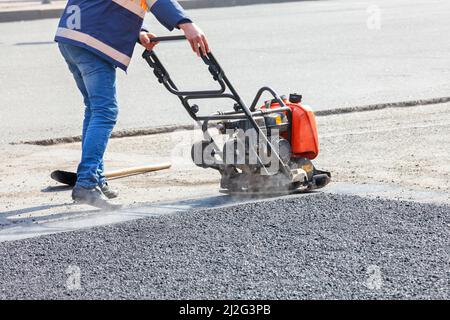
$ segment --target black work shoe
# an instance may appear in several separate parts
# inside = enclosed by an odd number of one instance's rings
[[[86,204],[91,205],[98,208],[112,210],[118,209],[122,206],[110,203],[99,187],[87,188],[77,185],[72,189],[72,199],[77,203]]]
[[[100,188],[104,195],[109,199],[117,198],[119,194],[117,191],[111,189],[106,181]]]

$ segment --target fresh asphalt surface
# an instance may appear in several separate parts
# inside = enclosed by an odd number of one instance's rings
[[[305,102],[313,106],[315,110],[448,96],[450,91],[450,43],[447,38],[450,31],[450,2],[439,0],[378,0],[368,1],[330,0],[211,9],[189,10],[190,14],[208,35],[215,54],[232,81],[248,102],[260,86],[270,85],[282,93],[296,91],[303,93]],[[81,99],[53,40],[57,19],[0,24],[0,143],[24,140],[35,140],[80,134],[82,115]],[[128,75],[119,71],[118,90],[121,109],[117,129],[147,127],[191,122],[178,100],[160,86],[140,56],[142,48],[137,48]],[[177,83],[186,88],[203,88],[209,75],[201,63],[195,64],[194,57],[185,43],[160,45],[157,50]],[[208,106],[206,113],[232,108],[227,100]],[[150,15],[147,21],[156,34],[167,34]],[[376,8],[380,9],[380,24],[372,23]]]
[[[340,195],[313,194],[202,211],[156,217],[82,231],[64,233],[0,244],[0,299],[27,298],[92,298],[211,299],[216,298],[251,299],[354,298],[358,299],[377,298],[404,298],[449,299],[449,260],[450,226],[449,207],[406,202],[378,200]],[[74,273],[79,271],[80,286],[71,286]]]

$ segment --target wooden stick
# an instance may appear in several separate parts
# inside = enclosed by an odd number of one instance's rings
[[[105,172],[105,177],[109,179],[117,179],[133,175],[167,169],[171,167],[171,163],[162,163],[160,164],[156,164],[144,166],[134,167],[107,172]],[[75,172],[71,172],[56,170],[51,173],[51,178],[57,182],[71,186],[75,186],[77,179],[77,175]]]
[[[131,175],[149,172],[162,170],[167,169],[171,167],[171,163],[160,163],[162,164],[158,164],[143,166],[133,167],[129,168],[106,172],[105,173],[105,177],[108,178],[118,178]]]

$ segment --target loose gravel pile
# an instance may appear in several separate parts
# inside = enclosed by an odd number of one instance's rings
[[[343,195],[317,194],[246,204],[237,206],[143,219],[127,223],[0,244],[0,298],[101,299],[119,298],[162,299],[210,299],[214,298],[233,299],[268,299],[341,298],[345,299],[400,298],[450,298],[450,207],[416,203],[370,199]]]

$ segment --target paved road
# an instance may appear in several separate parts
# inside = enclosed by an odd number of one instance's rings
[[[65,233],[0,244],[0,299],[25,298],[77,298],[228,299],[295,299],[312,298],[341,299],[394,298],[449,299],[449,207],[396,201],[374,200],[350,196],[318,194],[242,205],[205,211],[195,211],[146,219],[83,231]]]
[[[207,31],[212,46],[223,66],[247,101],[260,86],[268,84],[283,92],[298,91],[304,94],[306,102],[318,109],[447,96],[450,88],[450,43],[447,38],[450,31],[450,2],[434,0],[358,1],[332,0],[214,9],[191,10],[191,16]],[[79,134],[82,114],[79,95],[55,45],[51,43],[57,20],[0,24],[0,142],[30,140]],[[140,57],[138,49],[128,75],[119,73],[119,88],[121,115],[118,128],[132,128],[184,123],[188,123],[189,119],[175,97],[170,96],[157,83]],[[207,79],[201,64],[196,66],[184,43],[161,46],[158,50],[177,81],[190,88],[201,88]],[[377,5],[381,10],[380,30],[367,28],[369,5]],[[222,102],[207,107],[209,111],[228,108],[228,103]],[[150,17],[149,22],[159,34],[165,33]]]

